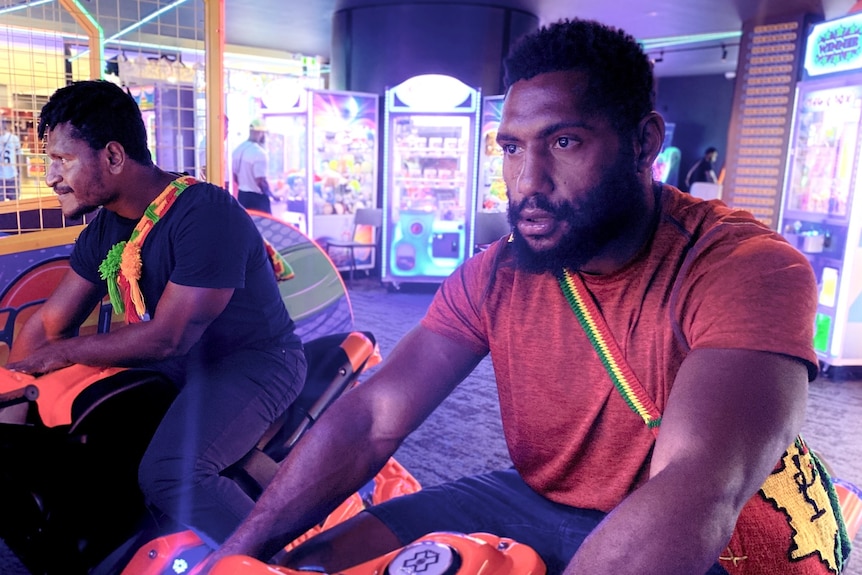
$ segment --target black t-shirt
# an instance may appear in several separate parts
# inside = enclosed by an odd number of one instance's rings
[[[713,164],[708,158],[701,158],[690,170],[687,175],[686,184],[689,188],[694,182],[712,182],[713,180],[707,175],[714,170]]]
[[[293,321],[284,305],[262,237],[246,211],[225,191],[207,183],[198,183],[187,188],[146,237],[141,251],[142,271],[139,283],[149,315],[154,318],[156,307],[168,281],[185,286],[211,288],[235,288],[234,293],[226,308],[207,329],[194,351],[198,358],[220,357],[242,348],[262,349],[277,346],[298,348],[300,344]],[[100,278],[98,268],[113,245],[129,238],[137,222],[103,209],[80,235],[71,255],[71,267],[77,274],[107,290],[107,282]]]

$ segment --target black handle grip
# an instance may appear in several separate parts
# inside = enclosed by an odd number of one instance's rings
[[[37,386],[32,384],[29,384],[24,387],[1,394],[0,395],[0,408],[7,407],[22,403],[35,401],[39,396],[39,390]]]

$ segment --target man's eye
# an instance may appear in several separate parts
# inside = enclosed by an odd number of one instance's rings
[[[561,148],[566,148],[568,147],[570,143],[570,139],[567,137],[561,137],[557,139],[557,145]]]
[[[517,152],[517,146],[513,144],[504,144],[501,146],[505,154],[513,154]]]

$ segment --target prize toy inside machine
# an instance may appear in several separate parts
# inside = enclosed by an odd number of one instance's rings
[[[860,121],[862,117],[862,54],[857,45],[862,22],[862,13],[812,26],[807,41],[803,80],[798,84],[780,226],[785,238],[807,256],[813,267],[818,280],[819,295],[813,342],[825,373],[833,366],[862,366],[862,207],[860,189],[862,182],[859,172]]]
[[[476,209],[480,212],[506,212],[508,207],[508,200],[502,171],[503,157],[502,149],[496,142],[497,131],[500,123],[504,96],[491,96],[483,99],[480,141],[480,177],[479,198],[480,202]]]
[[[309,116],[308,105],[309,91],[288,79],[278,79],[266,84],[262,100],[265,106],[262,114],[266,127],[266,148],[269,156],[268,179],[271,189],[276,196],[284,200],[280,202],[272,202],[272,214],[296,226],[310,237],[311,207],[308,201],[308,136]]]
[[[382,280],[396,287],[401,282],[438,282],[452,273],[471,252],[475,184],[477,177],[477,145],[481,93],[452,77],[440,75],[424,75],[414,77],[385,92],[386,127],[383,201]]]
[[[302,201],[310,198],[311,223],[309,233],[318,243],[325,245],[329,240],[373,242],[375,231],[371,226],[362,226],[354,230],[354,215],[357,209],[377,207],[377,170],[379,118],[378,105],[379,97],[375,94],[367,94],[316,90],[310,92],[311,104],[311,156],[312,176],[308,184],[308,196],[303,196]],[[371,269],[376,265],[374,249],[352,251],[356,260],[354,269]],[[345,270],[351,268],[350,251],[333,248],[327,251],[338,269]]]

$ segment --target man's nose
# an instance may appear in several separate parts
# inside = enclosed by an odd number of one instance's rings
[[[53,187],[62,180],[60,174],[59,169],[54,162],[49,161],[46,171],[45,181],[47,186]]]
[[[547,165],[548,160],[547,155],[541,152],[528,152],[523,155],[513,182],[515,188],[515,192],[518,197],[524,198],[539,194],[548,194],[553,188]]]

